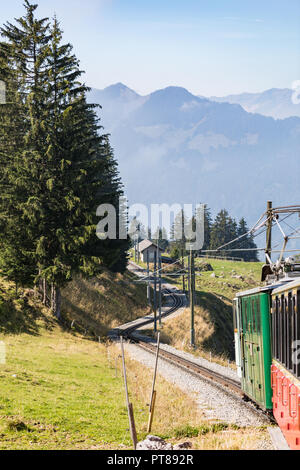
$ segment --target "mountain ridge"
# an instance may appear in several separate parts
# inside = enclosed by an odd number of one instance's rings
[[[300,104],[295,104],[292,99],[294,91],[291,89],[286,88],[282,89],[276,88],[272,88],[259,93],[245,93],[229,95],[224,97],[218,97],[214,96],[210,97],[210,100],[218,102],[224,102],[240,104],[247,112],[263,114],[264,115],[273,117],[277,119],[284,119],[293,116],[300,117]]]
[[[255,113],[249,113],[239,104],[213,101],[207,98],[199,98],[182,87],[167,87],[144,96],[128,92],[126,86],[118,84],[114,86],[116,92],[112,98],[112,89],[105,89],[99,94],[94,94],[103,108],[98,112],[105,130],[111,134],[111,142],[118,160],[121,174],[130,203],[191,203],[205,202],[211,207],[214,213],[225,206],[235,217],[246,216],[250,223],[255,221],[260,213],[264,211],[265,200],[272,200],[280,205],[291,203],[289,194],[293,195],[293,202],[300,199],[299,177],[300,117],[289,117],[281,120]]]

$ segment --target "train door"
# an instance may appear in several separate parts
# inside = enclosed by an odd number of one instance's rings
[[[252,345],[251,322],[248,298],[242,298],[242,355],[242,364],[243,372],[242,379],[243,389],[249,397],[253,397],[253,377],[252,362],[253,349]]]
[[[242,356],[243,372],[242,382],[245,393],[247,395],[255,401],[265,407],[265,392],[264,369],[264,363],[262,337],[260,300],[261,294],[244,297],[242,300],[243,334]]]
[[[262,349],[261,332],[260,326],[261,322],[260,299],[258,295],[250,299],[251,304],[252,322],[252,357],[253,379],[253,393],[255,398],[258,403],[264,403],[264,369]]]
[[[241,320],[240,313],[241,315],[240,303],[238,298],[235,298],[233,302],[233,311],[234,329],[234,333],[235,355],[235,359],[237,370],[237,374],[240,379],[242,376],[242,368],[241,345],[241,337],[242,331],[241,324]]]

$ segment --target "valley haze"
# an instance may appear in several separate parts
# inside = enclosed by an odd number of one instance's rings
[[[102,90],[92,89],[88,99],[103,106],[99,112],[105,132],[111,133],[111,142],[118,160],[122,178],[130,204],[175,203],[187,204],[204,202],[210,207],[214,215],[222,208],[226,208],[236,218],[245,216],[251,225],[263,211],[267,200],[272,200],[275,205],[289,204],[300,199],[299,175],[300,165],[299,153],[300,143],[300,106],[291,102],[292,90],[273,89],[262,93],[237,95],[221,98],[206,98],[193,95],[184,88],[172,86],[154,92],[143,97],[120,82]],[[276,118],[284,115],[285,119]]]

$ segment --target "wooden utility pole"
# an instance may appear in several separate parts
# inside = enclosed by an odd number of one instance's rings
[[[151,305],[150,285],[150,278],[149,261],[149,249],[147,249],[147,297],[148,305]]]
[[[124,383],[125,387],[126,401],[128,413],[129,424],[131,437],[133,444],[134,449],[136,449],[137,441],[137,436],[134,418],[132,402],[131,404],[129,401],[127,379],[125,362],[125,358],[123,342],[123,338],[121,335],[120,339],[121,343],[122,359],[123,371]]]
[[[269,258],[271,258],[272,240],[272,221],[273,223],[272,216],[272,202],[268,200],[267,205],[267,216],[268,218],[267,223],[266,242],[266,264],[270,264],[270,262]]]
[[[182,247],[182,267],[183,271],[182,278],[182,290],[184,294],[185,292],[185,273],[184,275],[185,269],[185,261],[184,254],[184,250]]]
[[[151,429],[153,418],[154,410],[156,395],[155,386],[157,371],[159,353],[160,339],[160,333],[158,333],[157,342],[157,347],[155,364],[154,371],[150,400],[149,411],[149,417],[147,433],[151,431]]]
[[[162,283],[161,270],[161,258],[159,248],[159,244],[157,248],[158,264],[158,270],[159,288],[158,299],[159,317],[159,323],[160,327],[162,323],[161,320],[161,314],[162,300],[161,295],[162,297],[162,291],[161,287]]]
[[[139,265],[140,257],[139,247],[140,231],[140,224],[138,224],[137,231],[138,229],[137,236],[137,253],[138,263]]]
[[[188,301],[190,304],[190,295],[191,279],[191,263],[190,254],[189,252],[188,259],[188,277],[187,281],[188,285],[187,287],[188,293]]]
[[[190,342],[192,347],[196,346],[195,345],[195,341],[194,320],[194,305],[195,285],[195,277],[194,258],[194,254],[193,250],[190,249],[190,256],[189,254],[190,260],[189,264],[190,266],[190,270],[189,277],[190,283],[189,281],[190,287],[190,303],[191,323],[191,338]]]
[[[182,289],[185,294],[185,274],[184,276],[185,266],[184,251],[185,246],[184,223],[184,212],[182,209],[182,224],[181,243],[181,249],[182,267],[183,271],[182,278]]]
[[[157,251],[154,251],[154,281],[153,300],[154,318],[154,331],[156,334],[157,328],[157,291],[156,293],[157,287],[157,272],[156,274],[157,266]]]

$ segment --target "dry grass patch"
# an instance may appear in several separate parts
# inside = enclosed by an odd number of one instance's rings
[[[203,357],[208,360],[211,360],[225,366],[229,365],[235,368],[235,364],[229,361],[229,355],[224,352],[215,352],[212,347],[211,352],[207,346],[215,336],[216,326],[212,320],[210,313],[202,307],[198,306],[195,306],[195,348],[191,348],[190,343],[190,309],[185,309],[183,313],[173,319],[167,320],[163,323],[161,330],[161,341],[172,346],[177,349],[191,353],[199,357]]]
[[[189,396],[176,387],[160,377],[156,384],[157,395],[155,409],[152,432],[164,438],[173,437],[176,433],[176,429],[186,425],[188,423],[192,426],[198,424],[201,418],[201,414],[196,405],[195,401]],[[142,437],[146,435],[148,419],[148,407],[152,385],[153,371],[138,362],[133,360],[126,353],[126,364],[130,398],[133,404],[137,401],[144,403],[143,412],[144,419],[138,431],[141,433]],[[115,368],[117,364],[117,375],[122,376],[122,368],[119,345],[113,344],[107,347],[107,351],[111,366]]]
[[[62,292],[62,308],[64,319],[69,326],[73,320],[98,336],[105,336],[110,329],[145,315],[149,313],[149,308],[147,304],[146,291],[146,286],[135,282],[136,277],[128,271],[123,275],[119,274],[114,274],[104,269],[103,273],[96,278],[89,279],[79,278],[74,279]]]
[[[187,440],[191,441],[194,449],[217,450],[253,450],[261,446],[262,441],[269,439],[265,427],[257,427],[241,428],[235,425],[217,421],[207,420],[198,407],[194,398],[164,379],[160,374],[158,374],[156,386],[157,395],[152,429],[150,433],[159,436],[173,444]],[[153,370],[130,358],[126,351],[126,365],[130,399],[134,406],[135,412],[137,411],[136,402],[145,403],[140,411],[142,419],[137,427],[139,440],[143,439],[147,436],[148,406],[152,384]],[[122,375],[120,345],[113,344],[106,347],[111,367],[116,368],[118,377]]]

